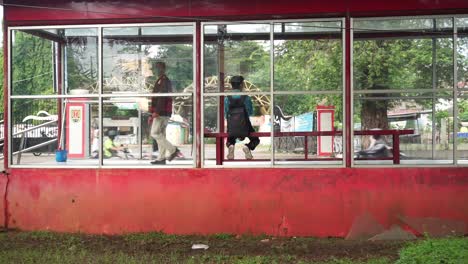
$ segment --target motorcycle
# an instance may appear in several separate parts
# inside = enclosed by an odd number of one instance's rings
[[[378,139],[370,146],[370,147],[365,150],[356,151],[354,157],[356,159],[372,159],[387,158],[391,158],[392,156],[392,149],[384,140]],[[409,159],[409,157],[402,152],[399,153],[401,159]]]
[[[122,144],[120,146],[122,150],[116,151],[113,157],[117,157],[121,159],[127,160],[132,159],[136,159],[136,158],[133,154],[130,149]],[[90,158],[95,159],[99,158],[99,151],[96,149],[92,151]]]

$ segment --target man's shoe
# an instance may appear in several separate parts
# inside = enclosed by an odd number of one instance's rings
[[[253,159],[253,156],[250,149],[246,146],[243,147],[243,152],[245,153],[245,157],[248,161],[249,160]]]
[[[166,164],[166,160],[156,160],[149,162],[153,165],[164,165]]]
[[[173,159],[181,154],[180,150],[177,148],[176,149],[167,159],[168,161],[172,161]]]
[[[234,145],[230,145],[228,148],[228,150],[227,159],[230,160],[234,159],[234,155],[235,147]]]

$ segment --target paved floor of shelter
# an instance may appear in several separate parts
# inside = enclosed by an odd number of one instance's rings
[[[76,159],[70,158],[64,163],[55,162],[55,153],[43,153],[39,156],[36,156],[31,153],[23,153],[19,163],[16,155],[11,162],[22,166],[41,167],[68,166],[72,167],[89,166],[98,166],[98,159],[82,158]],[[253,153],[255,161],[245,161],[245,156],[242,150],[242,146],[238,145],[235,151],[235,161],[224,160],[223,165],[229,167],[270,167],[272,156],[269,147],[260,145]],[[297,161],[297,159],[304,159],[304,153],[285,153],[276,152],[274,156],[274,164],[280,166],[336,166],[342,165],[342,160],[311,160]],[[145,145],[140,159],[139,150],[135,146],[131,148],[134,158],[124,159],[118,158],[104,159],[104,166],[120,167],[123,166],[139,167],[143,166],[154,167],[157,165],[151,165],[150,160],[156,157],[150,157],[151,146]],[[192,167],[194,166],[192,145],[184,145],[179,147],[185,158],[179,158],[160,166],[183,167]],[[413,159],[401,159],[401,165],[451,165],[453,161],[449,160]],[[216,149],[214,144],[206,144],[204,150],[205,166],[216,166]],[[392,165],[393,160],[357,160],[354,164],[367,166]],[[459,160],[459,164],[464,165],[468,165],[468,160]],[[309,155],[309,158],[321,158],[314,155]],[[224,155],[228,154],[226,148]],[[0,167],[4,167],[2,162]]]

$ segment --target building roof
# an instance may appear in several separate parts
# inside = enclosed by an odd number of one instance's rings
[[[337,17],[342,17],[348,14],[352,16],[399,15],[411,14],[468,13],[468,0],[403,0],[383,1],[361,0],[330,0],[326,1],[314,0],[305,1],[301,0],[278,1],[264,0],[136,0],[128,1],[86,0],[3,0],[3,4],[6,10],[5,17],[7,22],[17,22],[26,21],[39,24],[40,21],[61,21],[61,23],[73,21],[83,23],[91,23],[101,19],[158,19],[172,21],[193,21],[193,19],[201,18],[206,20],[235,19],[284,18],[296,16]]]

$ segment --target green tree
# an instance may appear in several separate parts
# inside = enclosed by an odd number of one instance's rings
[[[21,95],[35,95],[54,94],[53,77],[54,72],[53,69],[52,42],[48,40],[20,31],[14,31],[14,41],[12,47],[12,94]],[[22,122],[22,119],[28,115],[35,114],[40,110],[45,110],[52,114],[56,114],[56,104],[51,100],[13,99],[12,110],[12,121],[16,123]]]
[[[184,88],[190,86],[193,82],[193,48],[191,44],[176,44],[172,45],[163,45],[159,48],[159,52],[156,58],[152,58],[156,60],[161,60],[165,62],[167,70],[167,74],[171,80],[173,87],[174,92],[183,92]]]
[[[334,91],[343,92],[342,65],[342,54],[341,41],[337,40],[323,40],[288,40],[280,42],[275,47],[275,63],[274,67],[275,71],[274,89],[278,91]],[[279,105],[287,115],[295,115],[315,111],[319,104],[331,105],[335,107],[335,116],[341,123],[342,109],[342,97],[341,93],[338,95],[327,95],[323,94],[311,95],[276,96],[275,101],[275,105]]]
[[[85,89],[96,92],[98,77],[98,49],[97,51],[98,43],[97,44],[98,38],[97,37],[70,37],[66,38],[67,42],[65,47],[66,51],[67,75],[67,81],[68,89]]]
[[[401,90],[401,94],[396,93],[388,94],[369,93],[361,94],[360,117],[363,129],[380,128],[388,128],[387,111],[406,97],[420,94],[411,90],[416,89],[432,89],[433,73],[433,66],[436,67],[436,88],[441,90],[451,88],[453,81],[451,53],[452,49],[451,38],[438,38],[434,42],[430,39],[382,39],[354,41],[354,90]],[[431,101],[425,100],[409,99],[425,107],[430,107]],[[394,99],[375,100],[376,97],[393,97]],[[433,65],[433,44],[435,49],[436,64]]]

